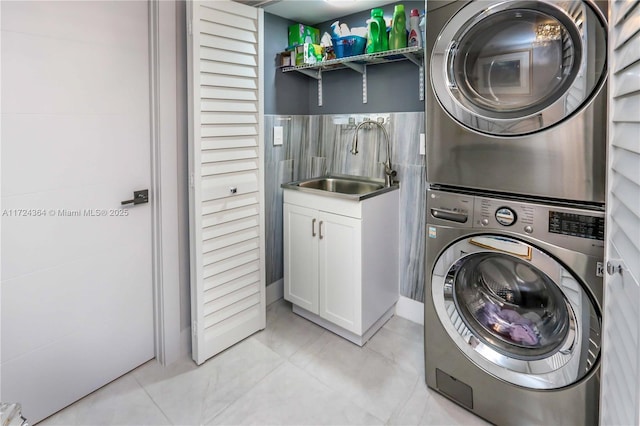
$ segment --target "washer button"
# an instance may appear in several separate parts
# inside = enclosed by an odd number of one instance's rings
[[[481,225],[484,226],[488,226],[489,224],[489,220],[487,218],[483,218],[481,221]]]
[[[530,226],[528,225],[524,227],[524,231],[529,234],[531,234],[533,232],[533,228]]]

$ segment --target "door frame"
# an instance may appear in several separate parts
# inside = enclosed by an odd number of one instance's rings
[[[152,281],[153,289],[155,358],[163,365],[171,364],[188,351],[188,346],[181,344],[182,338],[180,319],[180,259],[184,254],[179,251],[180,216],[177,209],[180,189],[186,192],[186,188],[179,188],[180,174],[177,160],[181,142],[186,141],[186,135],[179,134],[181,127],[179,121],[186,120],[186,110],[181,114],[179,110],[180,103],[178,96],[181,88],[176,66],[179,59],[178,31],[185,32],[183,20],[176,20],[180,3],[173,1],[148,0],[149,43],[150,125],[151,192],[156,195],[151,199],[152,253]],[[184,180],[186,183],[186,170],[184,170]],[[186,97],[186,81],[184,87]]]

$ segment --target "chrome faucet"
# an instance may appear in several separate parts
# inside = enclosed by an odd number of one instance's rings
[[[390,187],[393,183],[394,177],[398,174],[392,167],[391,162],[390,139],[387,131],[384,126],[380,123],[376,121],[370,120],[366,120],[357,125],[355,131],[354,140],[353,140],[351,152],[354,155],[358,154],[358,133],[361,127],[362,127],[366,124],[373,124],[381,128],[385,136],[386,140],[387,160],[384,164],[385,182],[385,187]]]

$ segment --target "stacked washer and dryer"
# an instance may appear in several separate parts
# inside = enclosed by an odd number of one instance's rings
[[[425,363],[427,385],[488,421],[498,424],[582,425],[598,423],[600,350],[603,298],[604,219],[606,150],[607,1],[476,1],[430,1],[427,23],[427,65],[431,82],[427,87],[427,231],[425,305]]]

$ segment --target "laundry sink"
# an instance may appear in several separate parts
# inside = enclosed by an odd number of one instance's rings
[[[346,194],[364,194],[378,190],[384,187],[381,184],[356,180],[333,177],[326,177],[302,182],[298,184],[300,187],[307,188],[317,189],[325,191],[336,192]]]
[[[397,184],[385,188],[383,180],[355,176],[339,175],[331,175],[294,182],[282,184],[282,188],[301,190],[307,192],[313,192],[332,197],[347,198],[360,200],[393,190],[398,188]]]

